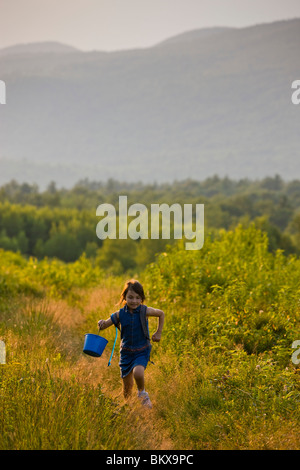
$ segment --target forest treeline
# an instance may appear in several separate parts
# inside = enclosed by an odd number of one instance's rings
[[[244,179],[237,181],[231,179],[214,176],[201,181],[191,180],[177,181],[159,184],[127,183],[110,179],[105,182],[96,182],[85,179],[80,181],[71,189],[57,188],[53,181],[44,191],[40,191],[37,184],[19,183],[13,180],[0,188],[0,248],[17,252],[40,259],[45,257],[56,258],[66,262],[75,261],[84,253],[103,268],[116,274],[132,270],[139,270],[155,259],[155,254],[164,251],[174,240],[130,240],[99,240],[96,235],[96,226],[99,220],[96,214],[96,208],[103,203],[110,203],[118,209],[119,195],[127,195],[129,205],[139,202],[149,208],[153,203],[180,204],[205,204],[205,236],[216,237],[220,229],[231,230],[240,224],[245,227],[254,222],[256,226],[268,234],[270,252],[280,248],[286,254],[300,254],[300,180],[286,182],[278,175],[254,181]]]

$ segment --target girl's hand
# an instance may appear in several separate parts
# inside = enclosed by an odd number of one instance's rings
[[[98,323],[98,328],[99,330],[103,329],[104,326],[106,322],[105,320],[99,320]]]
[[[157,342],[159,342],[161,338],[161,333],[157,332],[153,334],[152,337],[152,341]]]
[[[111,326],[112,324],[113,326],[113,323],[110,317],[106,320],[104,320],[102,319],[98,321],[98,329],[101,330],[105,329]]]

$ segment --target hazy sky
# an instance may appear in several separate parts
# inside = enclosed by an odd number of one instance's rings
[[[83,50],[117,50],[151,46],[171,36],[193,29],[214,26],[232,26],[239,27],[285,19],[300,17],[300,0],[0,0],[0,48],[19,43],[25,43],[41,41],[57,41],[77,47]]]

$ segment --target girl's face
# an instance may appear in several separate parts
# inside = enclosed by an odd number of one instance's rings
[[[132,310],[136,309],[142,302],[142,298],[134,291],[130,289],[129,289],[126,295],[125,299],[127,303],[129,309]]]

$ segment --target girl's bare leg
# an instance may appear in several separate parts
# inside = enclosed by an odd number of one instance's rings
[[[137,366],[133,368],[133,376],[135,380],[138,390],[139,391],[143,391],[144,389],[144,367],[140,365]]]
[[[133,385],[133,369],[127,376],[123,378],[123,393],[125,398],[128,398],[131,394],[132,389]]]

